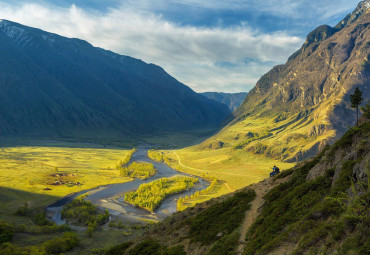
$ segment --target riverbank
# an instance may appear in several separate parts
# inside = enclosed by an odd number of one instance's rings
[[[147,157],[148,148],[140,147],[132,156],[130,162],[144,162],[153,164],[158,171],[158,173],[150,178],[143,180],[139,179],[135,179],[129,182],[116,184],[106,185],[99,188],[88,191],[82,191],[70,197],[62,199],[52,205],[48,206],[46,210],[49,211],[49,215],[53,214],[51,218],[56,224],[63,224],[60,213],[63,206],[69,202],[75,197],[81,194],[88,192],[88,196],[86,198],[96,205],[103,209],[107,209],[110,214],[121,220],[130,222],[134,221],[139,222],[146,222],[151,221],[153,222],[160,221],[177,211],[176,207],[177,201],[181,196],[191,195],[197,191],[205,189],[209,186],[209,182],[198,177],[199,181],[190,189],[184,192],[168,196],[159,206],[153,213],[125,202],[124,199],[124,193],[138,189],[141,184],[148,183],[159,179],[165,177],[169,178],[177,175],[182,176],[191,176],[191,175],[179,172],[162,163],[156,162]]]

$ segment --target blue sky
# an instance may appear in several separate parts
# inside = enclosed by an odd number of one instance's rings
[[[274,65],[284,63],[288,57],[300,47],[308,33],[321,24],[334,25],[355,8],[359,1],[347,0],[218,0],[103,0],[55,0],[51,1],[39,0],[32,1],[20,0],[0,0],[0,17],[62,35],[84,39],[96,46],[111,50],[121,54],[139,58],[147,62],[158,64],[177,79],[199,92],[206,91],[214,91],[231,92],[248,91],[255,85],[256,81]]]

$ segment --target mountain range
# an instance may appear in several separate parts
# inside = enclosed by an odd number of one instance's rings
[[[216,128],[231,112],[225,105],[199,95],[164,71],[161,67],[95,47],[83,40],[68,38],[5,20],[0,20],[0,135],[13,136],[18,135],[62,137],[126,137],[130,135],[177,131],[204,128]]]
[[[234,111],[235,110],[241,105],[247,94],[246,92],[233,93],[213,92],[204,92],[200,94],[208,98],[227,105],[231,111]]]
[[[291,56],[285,64],[276,66],[260,78],[255,87],[249,92],[242,104],[233,114],[233,120],[220,132],[203,143],[199,148],[206,148],[215,141],[238,150],[243,149],[250,152],[264,155],[289,162],[296,162],[312,156],[327,145],[332,143],[354,124],[356,118],[355,109],[351,107],[350,95],[357,86],[362,92],[362,98],[370,99],[370,1],[361,1],[356,9],[348,15],[334,27],[323,25],[310,32],[301,48]]]

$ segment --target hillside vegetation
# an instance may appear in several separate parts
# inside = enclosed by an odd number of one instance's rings
[[[176,247],[185,254],[236,254],[237,247],[242,244],[242,254],[367,254],[370,247],[369,237],[370,221],[370,185],[368,176],[370,172],[370,121],[362,119],[362,124],[347,131],[343,137],[331,146],[326,147],[323,151],[314,157],[286,171],[275,177],[227,195],[207,201],[177,213],[156,225],[133,243],[127,243],[123,246],[114,248],[107,254],[134,254],[137,249],[144,251],[150,250],[155,254],[167,254],[160,252],[165,248]],[[248,229],[246,236],[242,236],[244,243],[239,243],[241,230],[245,213],[250,210],[258,216]],[[261,194],[260,190],[266,190],[262,198],[262,206],[250,207],[256,193]]]

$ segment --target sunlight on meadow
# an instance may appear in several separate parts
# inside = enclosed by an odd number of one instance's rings
[[[32,201],[30,206],[41,206],[65,195],[79,191],[93,188],[102,185],[114,183],[123,183],[131,180],[131,178],[120,176],[119,170],[116,170],[116,164],[128,154],[129,150],[115,149],[87,148],[49,147],[30,147],[9,147],[0,149],[0,186],[1,190],[8,190],[3,188],[26,191],[27,193],[22,193],[26,199],[28,193],[32,198],[32,196],[43,195],[44,199],[30,199],[37,201]],[[2,194],[5,198],[10,195]],[[10,193],[2,191],[1,193]],[[22,196],[18,193],[17,196]]]

